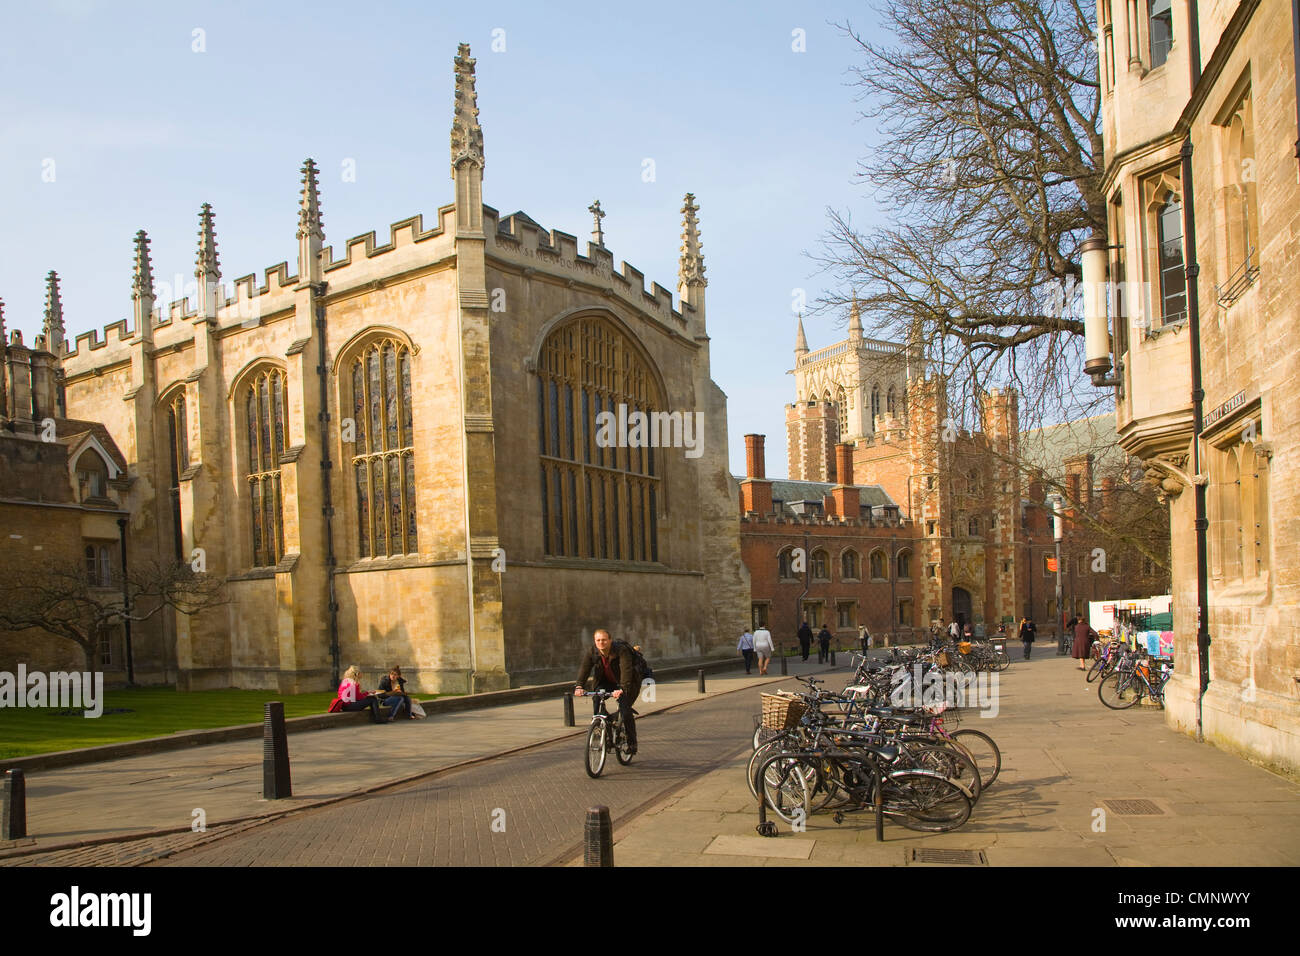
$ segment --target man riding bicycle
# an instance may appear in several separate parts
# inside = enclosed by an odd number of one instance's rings
[[[588,689],[613,691],[612,697],[617,701],[627,740],[629,757],[637,752],[637,739],[633,707],[641,686],[631,646],[621,641],[615,644],[606,630],[600,628],[594,632],[594,646],[585,652],[581,663],[574,694],[575,698],[585,694],[584,686],[590,681],[595,685]]]

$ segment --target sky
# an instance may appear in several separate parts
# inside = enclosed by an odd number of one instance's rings
[[[603,202],[606,248],[654,281],[676,290],[683,195],[693,191],[700,207],[713,378],[728,395],[732,473],[744,475],[744,433],[768,435],[768,477],[786,476],[784,404],[791,401],[796,289],[811,303],[834,285],[812,260],[827,229],[827,208],[850,211],[859,225],[877,218],[871,191],[856,176],[873,134],[847,70],[864,61],[837,25],[847,23],[876,40],[875,15],[867,3],[381,3],[133,3],[102,0],[51,0],[8,10],[0,38],[0,293],[9,330],[21,329],[27,342],[41,329],[46,272],[59,272],[68,337],[130,317],[133,235],[148,231],[159,294],[193,280],[199,206],[213,203],[224,284],[294,258],[300,164],[309,155],[320,164],[326,243],[342,250],[347,239],[373,230],[386,242],[389,224],[452,202],[449,157],[454,55],[459,41],[472,44],[485,149],[484,201],[504,215],[521,209],[547,228],[589,238],[592,200]],[[843,315],[804,316],[811,349],[845,337]],[[646,159],[654,161],[654,180],[645,182]]]

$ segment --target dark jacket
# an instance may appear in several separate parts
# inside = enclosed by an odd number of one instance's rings
[[[801,644],[807,643],[811,643],[813,636],[810,626],[805,623],[799,629],[797,633],[798,639]]]
[[[832,635],[824,626],[817,635],[817,639],[820,644],[828,646],[832,639]]]
[[[636,673],[635,661],[630,644],[620,641],[614,641],[611,648],[611,668],[614,674],[619,688],[629,697],[634,697],[639,693],[640,683]],[[583,654],[576,683],[587,688],[588,677],[594,677],[596,688],[612,689],[607,686],[607,680],[599,651],[592,645]]]
[[[1022,642],[1031,643],[1035,642],[1036,630],[1036,626],[1030,622],[1021,623],[1020,630],[1020,638]]]

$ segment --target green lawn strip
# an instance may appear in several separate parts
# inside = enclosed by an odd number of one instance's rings
[[[286,718],[325,713],[335,694],[326,692],[284,696],[267,691],[229,689],[183,693],[169,688],[135,688],[106,691],[102,715],[94,719],[52,708],[0,708],[0,758],[12,758],[169,735],[181,731],[216,728],[261,722],[265,702],[275,699],[284,703]],[[415,695],[416,699],[431,700],[437,695]]]

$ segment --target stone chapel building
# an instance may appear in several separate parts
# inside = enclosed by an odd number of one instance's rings
[[[75,351],[57,350],[69,418],[102,421],[126,459],[131,545],[155,556],[191,562],[229,579],[229,604],[218,612],[172,617],[134,640],[139,669],[188,689],[233,686],[293,692],[326,689],[351,662],[372,674],[398,662],[420,691],[463,693],[568,678],[596,627],[641,644],[655,662],[728,654],[747,619],[749,581],[739,553],[737,482],[728,474],[726,397],[711,378],[698,208],[691,194],[685,198],[677,306],[671,292],[613,257],[598,230],[582,255],[574,236],[544,229],[522,212],[504,217],[483,203],[484,147],[469,46],[456,55],[451,154],[454,199],[427,224],[420,215],[392,225],[387,243],[370,233],[327,248],[314,162],[304,164],[295,260],[236,280],[233,299],[222,294],[214,211],[205,204],[200,215],[196,302],[155,303],[148,237],[136,234],[132,322],[77,336]],[[601,447],[598,414],[626,412],[697,414],[699,447]]]

